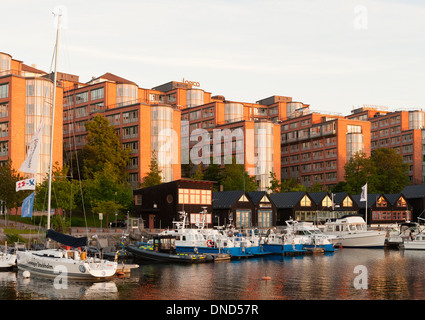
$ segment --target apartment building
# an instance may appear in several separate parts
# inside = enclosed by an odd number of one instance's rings
[[[340,181],[344,180],[345,171],[344,167],[346,163],[356,152],[361,151],[370,156],[370,147],[371,123],[366,121],[346,119],[342,116],[311,112],[308,107],[301,110],[295,110],[291,117],[281,123],[281,165],[282,179],[294,178],[306,187],[310,187],[316,184],[332,187]]]
[[[347,119],[353,119],[366,118],[371,124],[371,151],[382,147],[395,149],[398,153],[402,155],[404,162],[409,165],[408,173],[409,179],[411,184],[421,184],[424,180],[425,173],[423,169],[424,165],[423,139],[424,119],[425,119],[423,110],[401,110],[389,112],[386,108],[378,106],[365,106],[353,110]]]
[[[211,96],[211,102],[182,109],[182,163],[189,163],[189,159],[194,164],[209,165],[212,158],[214,163],[223,165],[231,162],[234,156],[238,164],[244,164],[245,168],[249,175],[255,176],[260,191],[266,191],[269,186],[270,178],[270,172],[275,172],[277,177],[280,177],[280,126],[269,119],[269,107],[264,105],[226,100],[223,96]]]
[[[54,85],[48,73],[39,70],[34,66],[25,65],[22,61],[14,59],[10,54],[0,52],[0,165],[11,158],[13,168],[18,170],[25,159],[28,146],[40,123],[44,122],[40,148],[40,156],[36,178],[39,182],[47,177],[49,171],[51,126]],[[62,83],[58,82],[55,88],[57,97],[55,105],[53,151],[53,163],[57,163],[62,167],[62,120],[62,108],[63,90]]]
[[[69,84],[64,93],[64,109],[63,113],[64,125],[64,147],[66,152],[73,152],[83,147],[86,142],[87,132],[84,124],[98,114],[102,114],[115,128],[116,132],[125,148],[131,148],[131,158],[128,165],[129,181],[133,188],[137,187],[149,170],[150,161],[154,153],[157,158],[164,183],[181,178],[180,152],[180,131],[181,113],[178,107],[167,104],[166,96],[163,92],[153,89],[143,89],[133,82],[107,72],[101,76],[93,79],[86,83],[80,83],[78,77],[62,74],[60,78]]]

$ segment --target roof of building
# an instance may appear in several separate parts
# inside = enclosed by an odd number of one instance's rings
[[[237,190],[235,191],[229,191],[213,192],[213,198],[212,200],[214,209],[229,209],[233,206],[235,202],[237,202],[244,193],[245,192],[241,190]]]
[[[322,192],[314,192],[308,193],[311,198],[316,204],[320,204],[323,200],[328,194],[328,192],[324,192],[326,191]]]
[[[246,193],[251,200],[255,205],[259,203],[263,197],[267,194],[265,191],[251,191],[253,192],[248,192]]]
[[[137,84],[136,83],[118,76],[108,72],[103,75],[91,80],[90,82],[97,79],[104,79],[109,80],[115,82],[119,84],[132,84],[137,86]]]
[[[342,202],[348,195],[349,197],[349,193],[347,192],[336,192],[338,193],[334,193],[334,203],[338,204]]]
[[[402,190],[402,194],[404,195],[406,199],[421,198],[425,197],[425,184],[421,184],[423,185],[411,185],[407,186]]]
[[[370,207],[376,203],[378,196],[383,195],[380,193],[370,193],[372,194],[367,194],[367,206]],[[366,201],[360,201],[360,197],[361,195],[357,194],[359,195],[352,195],[353,200],[356,202],[359,208],[365,208],[366,206]]]
[[[283,208],[291,208],[295,206],[302,198],[303,196],[307,194],[307,192],[303,191],[301,192],[290,192],[278,193],[270,194],[270,197],[273,202],[278,209]]]
[[[385,198],[390,202],[390,204],[394,205],[400,198],[400,197],[404,195],[401,193],[396,193],[392,194],[384,194]]]
[[[34,67],[26,65],[27,64],[22,64],[22,71],[34,73],[41,74],[47,74],[46,72],[38,69]]]

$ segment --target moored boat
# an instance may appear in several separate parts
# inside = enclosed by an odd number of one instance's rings
[[[202,263],[209,262],[213,261],[213,257],[205,254],[185,253],[177,252],[176,247],[176,237],[172,235],[159,235],[154,237],[152,245],[146,244],[138,245],[127,245],[126,248],[132,254],[134,258],[145,259],[149,260],[165,262],[188,263]]]
[[[16,267],[16,253],[12,250],[7,248],[7,246],[6,245],[2,251],[0,251],[0,270],[14,268],[12,267]]]
[[[266,235],[266,236],[262,238],[261,243],[264,250],[272,254],[289,255],[297,255],[305,253],[307,251],[303,247],[303,245],[300,240],[293,236],[289,234],[280,233],[276,233],[272,230],[269,230]]]
[[[308,222],[302,222],[291,220],[286,221],[287,226],[286,230],[288,234],[291,234],[298,239],[302,244],[304,249],[311,250],[317,248],[323,249],[324,252],[335,252],[335,247],[331,241],[337,237],[334,235],[326,235],[316,226],[312,223]]]
[[[406,250],[425,250],[425,232],[420,232],[414,236],[404,239],[404,241],[402,247],[402,248]]]
[[[60,274],[70,280],[105,280],[110,278],[115,275],[117,268],[117,262],[100,259],[96,257],[88,257],[86,252],[79,249],[87,245],[87,237],[77,238],[58,233],[52,230],[48,230],[47,237],[59,242],[66,246],[66,248],[34,250],[17,251],[17,264],[18,270],[24,271],[28,271],[32,274],[47,277],[56,277]]]
[[[350,216],[346,216],[335,220],[327,221],[324,228],[323,233],[327,235],[337,236],[331,240],[334,246],[338,246],[350,248],[383,248],[385,243],[386,235],[386,231],[380,230],[368,230],[364,219],[361,216],[354,215]]]

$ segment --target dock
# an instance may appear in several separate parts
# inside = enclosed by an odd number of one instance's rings
[[[117,268],[117,275],[127,274],[130,273],[132,269],[136,269],[139,268],[139,265],[135,264],[119,264]]]

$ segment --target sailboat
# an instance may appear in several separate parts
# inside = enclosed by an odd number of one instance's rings
[[[57,249],[32,250],[18,251],[16,259],[18,269],[42,276],[49,277],[57,277],[60,275],[69,279],[85,279],[98,280],[107,279],[115,275],[118,266],[117,259],[114,261],[105,260],[94,257],[87,257],[87,252],[82,251],[81,248],[87,247],[88,241],[87,237],[78,238],[59,233],[50,228],[51,198],[52,170],[53,141],[54,125],[54,114],[56,98],[57,68],[58,45],[60,22],[60,13],[58,19],[56,40],[55,53],[55,65],[53,85],[53,98],[51,118],[50,155],[49,170],[48,193],[47,228],[46,238],[54,240],[65,246]]]

